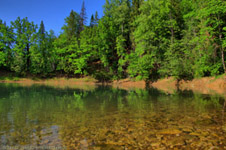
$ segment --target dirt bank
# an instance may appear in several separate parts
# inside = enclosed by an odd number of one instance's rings
[[[183,80],[178,82],[172,78],[163,79],[153,83],[150,85],[152,86],[163,91],[171,93],[177,90],[177,89],[184,90],[190,90],[204,94],[212,94],[216,93],[218,94],[222,94],[226,95],[226,75],[225,75],[218,78],[212,77],[208,77],[197,79],[195,79],[191,81],[187,81]]]
[[[226,95],[226,75],[218,78],[212,77],[208,77],[197,79],[195,79],[191,81],[187,81],[183,80],[178,82],[178,81],[173,78],[172,77],[159,80],[153,83],[150,83],[149,86],[152,87],[153,87],[168,93],[173,93],[179,89],[182,90],[190,90],[204,94],[222,94]],[[115,81],[112,83],[114,88],[115,87],[116,87],[128,90],[128,89],[141,88],[145,88],[147,84],[143,81],[132,81],[128,79],[124,79],[126,80]]]
[[[153,83],[148,84],[150,86],[169,93],[172,93],[178,90],[178,89],[183,90],[193,90],[193,91],[205,94],[213,94],[215,93],[222,94],[226,95],[226,75],[225,75],[218,78],[212,77],[201,78],[199,79],[195,79],[191,81],[187,81],[183,80],[179,82],[172,78],[168,78],[159,80]],[[24,86],[30,86],[34,84],[37,84],[53,86],[61,88],[65,88],[68,87],[72,88],[93,89],[98,85],[102,85],[103,83],[100,83],[96,80],[90,77],[86,77],[86,78],[75,79],[75,78],[70,79],[64,78],[57,78],[42,80],[44,79],[35,79],[19,78],[16,80],[0,79],[0,83],[18,83]],[[129,79],[126,79],[122,80],[116,81],[109,83],[104,83],[104,86],[105,85],[109,85],[114,87],[117,88],[128,90],[133,89],[142,89],[146,88],[147,84],[146,85],[145,81],[133,81]]]
[[[0,83],[16,83],[21,85],[22,86],[31,86],[35,84],[42,85],[53,86],[57,88],[75,88],[79,89],[90,90],[95,89],[95,88],[97,85],[97,80],[93,79],[94,78],[86,77],[88,78],[75,79],[73,78],[69,79],[65,78],[61,78],[43,79],[39,79],[21,78],[17,78],[12,80],[7,78],[5,79],[0,79]]]
[[[115,81],[112,83],[111,84],[113,87],[127,90],[134,89],[142,89],[146,88],[146,84],[145,81],[132,81],[129,79],[125,79],[123,80]]]

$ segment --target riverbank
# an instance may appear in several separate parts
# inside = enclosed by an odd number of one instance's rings
[[[117,81],[113,82],[113,86],[114,86],[125,89],[136,88],[145,88],[148,84],[148,86],[153,87],[168,93],[172,93],[171,94],[177,91],[178,90],[183,90],[181,91],[188,90],[192,90],[192,91],[204,94],[222,94],[226,95],[226,75],[221,75],[223,76],[215,77],[208,77],[196,79],[189,81],[184,80],[178,81],[173,78],[172,77],[158,80],[155,82],[147,84],[143,81],[131,81],[128,79]]]
[[[163,91],[171,93],[179,89],[183,91],[186,90],[190,90],[204,94],[214,94],[214,93],[218,94],[222,94],[226,95],[226,75],[222,75],[224,76],[216,77],[208,77],[197,79],[196,79],[189,81],[182,80],[178,82],[172,78],[170,78],[159,80],[156,82],[152,83],[152,86]]]
[[[134,89],[145,89],[147,86],[156,88],[165,92],[169,93],[173,93],[179,89],[180,90],[190,90],[201,93],[206,94],[216,93],[219,94],[225,94],[226,92],[226,75],[221,75],[223,76],[215,77],[208,77],[197,79],[191,80],[193,81],[188,81],[182,80],[178,82],[178,81],[171,77],[169,78],[161,79],[155,82],[151,83],[147,83],[144,81],[134,81],[131,79],[125,79],[117,81],[110,82],[104,83],[99,82],[95,79],[91,77],[79,78],[53,78],[49,79],[29,78],[7,77],[0,77],[0,83],[16,83],[20,84],[24,86],[30,86],[34,84],[39,84],[44,85],[55,86],[61,88],[68,87],[83,88],[87,89],[88,88],[94,88],[99,85],[107,85],[127,90]]]

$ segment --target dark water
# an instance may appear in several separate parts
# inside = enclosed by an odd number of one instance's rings
[[[71,150],[76,149],[175,149],[226,149],[226,128],[225,103],[224,97],[217,95],[207,95],[197,94],[190,91],[183,92],[179,91],[173,94],[166,94],[155,89],[138,90],[130,91],[101,86],[91,90],[83,90],[66,88],[63,89],[51,87],[34,85],[26,88],[16,84],[0,84],[0,149],[67,149]]]

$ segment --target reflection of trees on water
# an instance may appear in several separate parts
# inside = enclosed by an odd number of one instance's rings
[[[60,89],[43,86],[21,87],[17,85],[5,85],[1,84],[0,99],[0,136],[5,135],[6,142],[1,144],[11,145],[20,144],[18,145],[34,144],[38,145],[42,143],[45,136],[51,135],[53,131],[50,129],[54,125],[59,126],[59,134],[66,146],[69,142],[73,143],[76,138],[80,141],[89,136],[93,136],[103,130],[110,128],[120,128],[128,122],[135,122],[144,123],[147,117],[160,116],[156,119],[164,120],[165,119],[178,117],[178,116],[183,114],[188,115],[192,114],[193,115],[210,112],[214,112],[225,108],[225,102],[221,104],[222,97],[197,94],[190,92],[180,92],[169,95],[167,95],[154,89],[142,90],[141,89],[128,91],[117,89],[113,89],[109,87],[98,87],[94,90],[90,91],[67,89]],[[222,115],[224,121],[224,109]]]
[[[226,104],[226,96],[225,96],[223,104],[222,115],[222,123],[224,126],[225,120],[224,118],[225,118]]]

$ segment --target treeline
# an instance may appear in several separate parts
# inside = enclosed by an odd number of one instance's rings
[[[226,73],[225,61],[226,49],[226,0],[107,0],[104,6],[104,16],[99,19],[98,14],[92,15],[89,26],[87,20],[84,2],[80,14],[72,10],[70,14],[65,20],[65,24],[62,28],[62,32],[57,38],[52,30],[46,32],[43,21],[39,27],[25,18],[20,18],[8,25],[0,20],[0,68],[6,70],[14,72],[19,75],[23,75],[32,74],[47,77],[51,75],[63,74],[69,76],[86,76],[88,75],[101,80],[112,80],[125,78],[129,77],[146,80],[151,80],[162,77],[173,76],[179,79],[189,79],[197,77],[212,76],[218,75]]]

